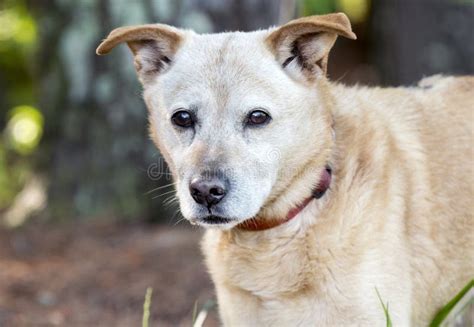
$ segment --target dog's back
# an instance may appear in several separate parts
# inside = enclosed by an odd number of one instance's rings
[[[454,77],[432,76],[421,81],[417,87],[407,88],[366,88],[358,89],[342,87],[335,92],[336,101],[339,105],[336,111],[336,133],[345,138],[339,142],[343,156],[363,158],[357,160],[357,169],[374,178],[380,192],[387,192],[388,201],[400,200],[401,206],[400,235],[392,229],[390,238],[399,238],[405,245],[410,268],[412,319],[416,324],[426,324],[433,318],[434,308],[441,308],[474,276],[474,245],[473,200],[474,173],[472,168],[473,152],[474,77]],[[386,255],[403,256],[399,250],[386,248]],[[370,190],[370,185],[361,183],[361,194]],[[383,166],[384,177],[374,171]],[[351,158],[344,165],[344,170],[349,171],[350,162]],[[387,217],[391,210],[387,207]]]
[[[412,244],[413,281],[418,281],[419,290],[414,298],[419,308],[442,307],[474,276],[474,255],[473,251],[474,237],[473,208],[474,193],[473,151],[474,77],[438,77],[434,76],[420,82],[420,86],[423,90],[417,98],[422,104],[423,120],[419,122],[420,138],[426,154],[426,174],[429,198],[425,199],[431,209],[424,216],[421,212],[406,223]],[[412,205],[416,207],[418,199],[414,196]],[[429,312],[420,311],[420,318]]]

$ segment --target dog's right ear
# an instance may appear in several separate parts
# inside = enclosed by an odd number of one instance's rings
[[[116,46],[121,43],[126,42],[133,54],[135,66],[139,79],[144,85],[151,81],[157,74],[165,70],[172,62],[175,54],[184,39],[184,33],[178,29],[167,25],[159,24],[121,27],[113,30],[101,43],[96,50],[97,55],[104,55],[110,52]]]
[[[340,35],[350,39],[356,39],[356,35],[352,32],[350,22],[347,16],[342,13],[333,13],[335,14],[320,15],[304,17],[292,21],[276,29],[271,31],[266,40],[267,45],[282,67],[287,69],[292,75],[298,78],[302,75],[305,79],[310,81],[319,76],[324,76],[326,73],[329,53],[336,40],[337,36]]]

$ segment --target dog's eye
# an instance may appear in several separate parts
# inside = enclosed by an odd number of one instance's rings
[[[255,110],[251,112],[250,112],[246,120],[247,125],[253,126],[266,124],[267,123],[271,120],[271,117],[265,112],[261,110]]]
[[[194,125],[194,121],[191,113],[185,110],[180,110],[173,114],[171,119],[173,123],[174,124],[181,127],[186,128],[192,127]]]

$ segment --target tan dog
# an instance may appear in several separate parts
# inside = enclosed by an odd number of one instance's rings
[[[381,326],[385,324],[384,313],[376,292],[387,302],[394,326],[426,326],[437,311],[473,277],[473,148],[474,78],[432,77],[411,88],[373,88],[349,87],[329,82],[325,77],[328,54],[338,35],[356,39],[344,13],[298,19],[278,28],[247,33],[240,32],[202,35],[160,24],[120,28],[113,31],[96,50],[103,55],[123,41],[131,48],[149,112],[151,136],[168,163],[175,179],[182,213],[191,222],[209,227],[202,246],[216,288],[222,322],[227,326]]]

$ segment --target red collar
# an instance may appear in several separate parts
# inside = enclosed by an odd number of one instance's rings
[[[291,220],[295,217],[314,199],[319,199],[325,194],[329,187],[331,182],[332,173],[331,169],[328,165],[323,172],[317,187],[313,192],[311,197],[306,198],[302,203],[295,207],[290,210],[284,220],[265,220],[254,218],[247,220],[237,225],[237,229],[238,228],[245,231],[261,231],[273,228],[283,224]]]

